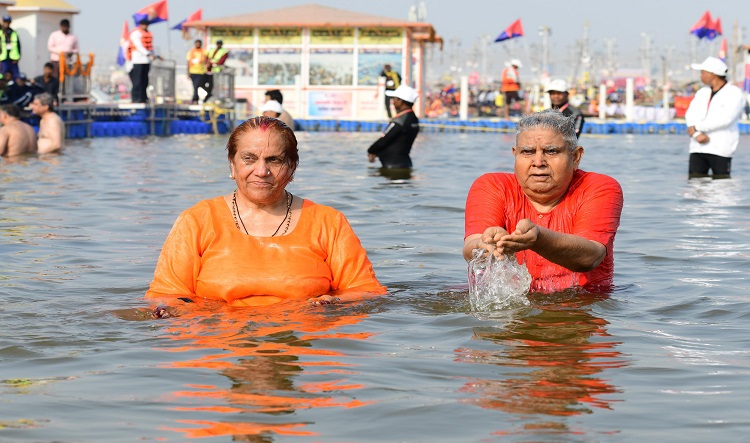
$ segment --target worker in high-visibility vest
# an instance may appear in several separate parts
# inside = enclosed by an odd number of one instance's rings
[[[212,94],[214,81],[213,74],[221,72],[223,70],[225,62],[229,55],[229,51],[223,47],[223,40],[216,40],[216,48],[208,52],[207,71],[207,100]]]
[[[386,78],[385,86],[385,90],[392,92],[396,90],[401,84],[402,79],[399,73],[391,69],[391,64],[385,64],[383,69],[379,75]],[[387,113],[389,120],[392,116],[391,109],[392,96],[385,94],[384,100]]]
[[[186,57],[187,62],[188,74],[193,86],[192,104],[198,104],[199,100],[198,89],[202,88],[206,89],[207,78],[207,53],[202,47],[202,41],[198,38],[194,43],[194,47],[189,50]]]
[[[11,74],[11,79],[17,78],[19,74],[19,68],[18,64],[21,58],[21,43],[18,34],[9,26],[12,20],[10,16],[6,15],[2,17],[2,42],[0,42],[0,70],[3,75],[9,71]]]

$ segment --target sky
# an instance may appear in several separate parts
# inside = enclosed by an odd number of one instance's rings
[[[509,2],[501,0],[474,0],[466,3],[446,0],[424,0],[427,10],[427,20],[445,41],[443,51],[433,50],[432,57],[438,69],[485,71],[489,76],[501,70],[504,62],[514,56],[524,63],[521,73],[531,75],[541,69],[543,59],[541,27],[550,28],[547,60],[552,73],[569,73],[575,66],[586,23],[588,27],[590,53],[599,61],[616,59],[618,69],[641,68],[643,64],[640,56],[645,46],[651,46],[652,72],[661,72],[661,56],[665,57],[669,71],[684,71],[691,60],[697,62],[718,52],[719,39],[709,42],[690,36],[689,29],[708,9],[714,17],[721,17],[725,37],[732,43],[736,23],[744,35],[743,44],[750,44],[750,3],[746,0],[699,1],[683,0],[632,0],[628,1],[590,0],[561,1],[557,0],[534,0]],[[201,7],[204,20],[311,3],[405,20],[410,7],[420,2],[413,0],[315,0],[311,1],[281,0],[266,2],[231,0],[169,0],[170,28]],[[83,52],[95,52],[99,61],[114,59],[124,19],[132,24],[132,13],[156,0],[65,0],[82,11],[74,19],[72,31],[78,35]],[[178,31],[167,32],[167,24],[159,23],[151,26],[157,47],[164,54],[170,48],[174,59],[181,60],[189,45]],[[501,31],[519,17],[523,21],[524,37],[500,43],[491,42]]]

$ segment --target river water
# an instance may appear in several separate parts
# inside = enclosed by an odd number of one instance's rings
[[[188,136],[75,140],[61,155],[0,162],[0,441],[111,442],[149,441],[350,442],[513,442],[748,441],[750,382],[750,138],[743,137],[731,180],[686,180],[687,136],[674,135],[585,135],[581,141],[586,149],[581,168],[613,175],[624,187],[625,205],[615,244],[616,288],[611,294],[556,293],[528,295],[530,304],[482,315],[470,312],[465,263],[461,257],[464,200],[472,180],[486,171],[511,171],[510,134],[422,134],[412,151],[416,168],[410,178],[383,177],[366,159],[365,150],[377,133],[300,133],[301,164],[290,188],[296,195],[339,208],[349,219],[368,252],[380,281],[391,289],[389,296],[354,304],[318,307],[286,305],[256,310],[222,308],[159,321],[146,319],[141,310],[162,242],[179,212],[200,200],[233,191],[223,147],[227,136]]]

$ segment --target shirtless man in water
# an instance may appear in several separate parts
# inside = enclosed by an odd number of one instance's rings
[[[32,154],[37,152],[37,146],[36,135],[32,126],[20,120],[20,108],[12,104],[0,105],[0,123],[2,123],[2,127],[0,127],[0,156],[10,157],[25,154]]]
[[[54,98],[48,93],[37,94],[30,105],[32,112],[40,117],[40,123],[38,135],[38,154],[44,154],[60,150],[64,146],[65,132],[65,125],[63,121],[54,111]]]

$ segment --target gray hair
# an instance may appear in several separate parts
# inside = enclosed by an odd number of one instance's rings
[[[35,95],[34,98],[39,100],[39,103],[44,106],[48,106],[49,110],[49,111],[53,111],[54,105],[54,99],[52,95],[48,93],[47,94],[46,92]]]
[[[564,116],[560,111],[552,109],[546,110],[522,117],[517,124],[516,135],[516,145],[518,142],[518,138],[520,134],[526,131],[540,129],[545,129],[555,131],[563,137],[566,146],[572,153],[578,145],[575,129],[575,122],[574,118]]]

